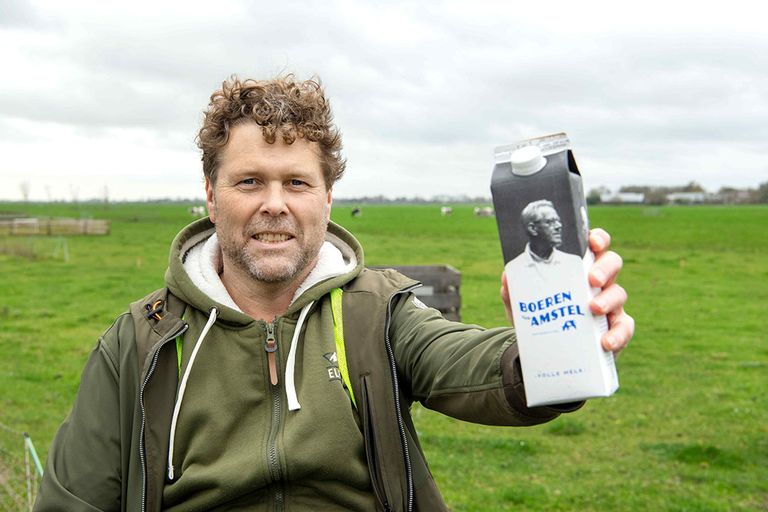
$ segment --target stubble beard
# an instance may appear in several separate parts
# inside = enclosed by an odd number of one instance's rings
[[[223,255],[230,262],[239,270],[245,273],[256,281],[269,284],[288,282],[297,278],[315,264],[324,239],[324,231],[311,234],[310,240],[294,226],[288,225],[284,222],[258,222],[248,226],[243,243],[219,234],[219,241]],[[262,231],[287,231],[293,234],[299,245],[299,250],[297,255],[288,254],[277,256],[262,257],[248,250],[249,234]]]

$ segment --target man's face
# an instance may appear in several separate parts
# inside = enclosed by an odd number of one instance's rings
[[[553,247],[558,247],[562,242],[562,224],[558,215],[554,208],[546,206],[540,208],[538,218],[534,223],[534,227],[537,237],[547,242]]]
[[[271,145],[264,140],[261,127],[251,121],[231,128],[229,141],[222,151],[215,186],[206,180],[207,205],[222,248],[225,272],[230,267],[246,273],[256,280],[270,283],[302,281],[315,265],[319,250],[324,240],[332,202],[331,190],[326,188],[319,160],[317,144],[300,138],[289,145],[284,143],[280,137]]]

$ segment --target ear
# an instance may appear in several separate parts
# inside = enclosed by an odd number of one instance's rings
[[[526,227],[527,234],[532,237],[534,237],[538,235],[538,233],[535,222],[529,222]]]
[[[327,190],[326,203],[326,221],[330,223],[330,217],[332,204],[333,200],[332,195],[332,188],[331,188]]]
[[[215,222],[215,215],[216,211],[214,189],[214,185],[212,185],[210,179],[206,177],[205,180],[206,202],[207,209],[209,214],[209,218],[213,224]]]

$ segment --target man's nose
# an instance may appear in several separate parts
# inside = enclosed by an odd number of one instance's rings
[[[262,203],[260,207],[260,212],[272,215],[279,215],[287,212],[287,207],[285,194],[285,190],[280,183],[271,183],[263,190]]]

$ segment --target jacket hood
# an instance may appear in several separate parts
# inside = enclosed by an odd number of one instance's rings
[[[238,309],[230,297],[213,268],[219,264],[221,258],[215,236],[215,225],[206,217],[190,224],[178,234],[172,243],[165,280],[172,293],[197,309],[206,312],[212,307],[217,307],[219,321],[242,325],[256,321]],[[289,316],[301,310],[303,306],[325,295],[332,289],[341,286],[355,277],[362,271],[364,263],[362,247],[354,237],[339,225],[330,221],[325,238],[326,242],[320,252],[320,261],[299,288],[284,316]],[[199,258],[200,264],[191,260]]]

